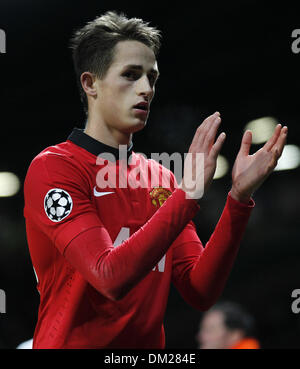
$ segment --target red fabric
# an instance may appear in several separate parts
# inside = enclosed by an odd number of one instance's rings
[[[65,252],[66,259],[102,294],[108,298],[114,300],[119,299],[128,293],[131,289],[134,286],[144,278],[159,261],[168,250],[172,243],[190,220],[198,209],[194,200],[185,200],[185,194],[182,190],[177,189],[152,217],[149,221],[119,246],[114,248],[106,228],[93,228],[82,233],[71,241]]]
[[[179,247],[174,247],[174,265],[177,269],[173,274],[173,280],[176,286],[186,301],[196,308],[202,310],[207,310],[214,304],[222,292],[231,270],[239,248],[240,242],[246,227],[251,210],[255,206],[252,199],[249,204],[240,203],[236,201],[229,195],[225,207],[217,225],[213,233],[202,252],[201,247],[198,242],[184,243]]]
[[[253,205],[241,204],[228,197],[222,216],[213,235],[204,250],[191,220],[199,208],[195,200],[186,200],[183,191],[175,189],[175,177],[171,176],[172,182],[165,189],[173,194],[163,203],[151,199],[152,187],[131,189],[113,188],[108,196],[94,197],[98,168],[95,155],[68,141],[45,150],[34,159],[28,171],[24,185],[26,230],[31,257],[37,275],[40,300],[38,319],[34,337],[33,348],[164,348],[164,333],[163,322],[171,279],[186,300],[199,309],[205,309],[216,300],[224,285],[237,251],[240,240]],[[64,189],[72,199],[73,207],[68,216],[62,220],[55,222],[48,217],[44,207],[45,195],[53,188]],[[142,155],[133,154],[139,160],[140,176],[145,179],[151,170],[157,175],[169,172],[156,162],[146,160]],[[137,167],[127,167],[128,176]]]

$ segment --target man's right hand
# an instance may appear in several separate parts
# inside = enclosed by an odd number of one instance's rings
[[[186,192],[187,198],[197,199],[197,200],[201,199],[211,183],[216,169],[217,158],[225,140],[226,136],[224,132],[220,134],[216,140],[215,140],[217,132],[221,122],[220,113],[216,112],[204,120],[202,124],[197,129],[193,139],[187,156],[184,162],[184,173],[182,181],[179,185],[179,188]]]

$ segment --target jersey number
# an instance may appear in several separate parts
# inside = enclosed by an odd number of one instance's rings
[[[119,233],[114,242],[114,247],[116,247],[120,245],[123,241],[127,240],[130,236],[130,229],[127,227],[122,227]],[[157,265],[152,269],[153,271],[157,270],[160,272],[164,272],[165,266],[165,261],[166,255],[164,255]]]

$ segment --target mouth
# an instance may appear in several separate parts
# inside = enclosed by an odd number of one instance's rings
[[[149,104],[146,102],[141,102],[139,103],[133,106],[135,107],[132,107],[136,110],[140,110],[146,112],[148,112],[149,108]]]
[[[133,106],[133,107],[135,114],[144,120],[145,118],[146,120],[149,112],[149,104],[146,102],[141,102],[137,104]]]

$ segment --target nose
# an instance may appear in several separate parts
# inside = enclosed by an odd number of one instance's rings
[[[139,80],[137,84],[136,91],[137,95],[147,97],[150,101],[152,98],[154,93],[154,89],[153,86],[151,86],[150,82],[147,76],[146,75],[139,79]]]

